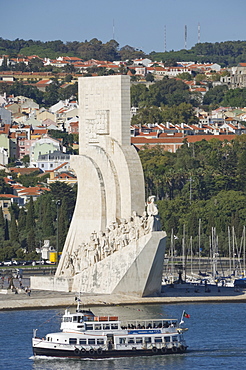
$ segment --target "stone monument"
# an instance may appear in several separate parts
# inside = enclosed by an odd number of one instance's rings
[[[143,173],[139,156],[130,141],[130,76],[117,75],[104,77],[79,77],[79,156],[71,156],[71,166],[75,169],[78,180],[78,192],[76,206],[59,264],[55,276],[46,279],[46,289],[93,293],[107,293],[133,294],[140,296],[151,295],[160,292],[165,246],[165,240],[166,234],[161,230],[157,207],[154,202],[154,196],[149,197],[146,211]],[[37,279],[32,279],[32,288],[38,288]]]

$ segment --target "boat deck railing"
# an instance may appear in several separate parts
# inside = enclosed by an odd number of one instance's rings
[[[178,320],[176,319],[154,319],[152,320],[133,320],[121,321],[121,328],[124,329],[133,330],[138,329],[136,330],[147,329],[154,329],[169,328],[173,328],[178,327]]]

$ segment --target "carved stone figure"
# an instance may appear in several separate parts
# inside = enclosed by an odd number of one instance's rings
[[[92,233],[90,237],[90,240],[88,246],[88,250],[89,264],[90,266],[97,262],[97,241],[95,237],[95,233]]]
[[[158,210],[157,206],[154,202],[155,200],[155,196],[150,196],[148,199],[147,210],[148,218],[148,222],[147,229],[150,231],[161,231],[160,218],[158,214]]]

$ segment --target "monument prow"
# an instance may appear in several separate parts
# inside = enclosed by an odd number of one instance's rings
[[[130,77],[123,75],[118,76],[90,77],[79,78],[79,137],[80,143],[79,156],[71,156],[71,164],[76,172],[78,180],[78,192],[76,206],[58,267],[53,282],[46,285],[61,291],[64,285],[64,290],[79,291],[87,293],[111,293],[131,294],[142,296],[155,294],[160,291],[164,258],[166,234],[161,230],[157,207],[154,203],[154,197],[150,197],[146,212],[143,170],[138,154],[130,142]],[[35,278],[32,282],[32,289],[37,286]]]

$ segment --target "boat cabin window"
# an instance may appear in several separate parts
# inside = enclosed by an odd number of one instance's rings
[[[72,317],[63,317],[63,322],[72,322]]]
[[[126,342],[126,338],[119,338],[119,344],[125,344]]]
[[[118,329],[118,323],[113,323],[115,324],[111,324],[111,329]]]
[[[144,340],[145,343],[151,343],[151,337],[145,337]]]
[[[77,344],[77,338],[69,338],[69,344]]]
[[[86,345],[86,339],[79,339],[79,344],[82,345]]]
[[[103,329],[105,330],[109,330],[110,329],[110,325],[108,324],[103,324]]]
[[[93,330],[93,325],[91,324],[86,324],[86,330]]]
[[[88,339],[88,344],[91,345],[95,345],[95,339]]]
[[[141,337],[136,337],[136,344],[142,344],[143,340]]]
[[[97,339],[97,345],[104,345],[104,339]]]
[[[102,329],[101,324],[95,324],[94,327],[95,330],[101,330]]]
[[[136,343],[134,341],[134,338],[128,338],[128,344]]]
[[[165,342],[168,343],[170,342],[170,336],[165,336],[164,339]]]
[[[162,337],[155,337],[154,339],[155,343],[161,343],[162,341]]]
[[[178,336],[172,336],[172,340],[173,342],[177,342],[178,340]]]

